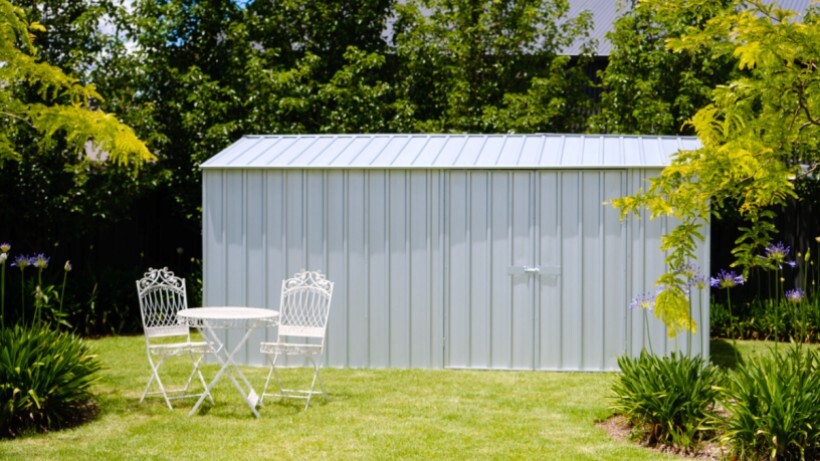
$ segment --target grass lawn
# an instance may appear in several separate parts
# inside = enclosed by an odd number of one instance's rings
[[[142,336],[103,338],[90,342],[105,367],[96,389],[101,414],[94,422],[73,429],[0,442],[0,460],[107,460],[136,459],[169,460],[207,459],[246,460],[277,459],[360,459],[365,460],[420,459],[664,460],[678,458],[610,439],[594,422],[608,417],[609,389],[615,375],[607,373],[565,373],[444,370],[386,370],[324,369],[322,375],[331,400],[326,404],[319,398],[304,412],[302,402],[267,402],[261,410],[261,419],[255,419],[227,378],[222,380],[213,393],[217,403],[192,417],[187,417],[194,400],[176,401],[174,411],[169,411],[160,397],[138,402],[149,372]],[[715,362],[730,368],[735,358],[731,342],[714,342]],[[246,374],[259,392],[266,376],[266,369],[246,367]],[[737,342],[739,353],[755,355],[766,349],[758,343]],[[288,374],[309,379],[307,370],[285,370]],[[216,372],[215,364],[205,366],[206,379]],[[183,370],[179,363],[170,362],[171,369]]]

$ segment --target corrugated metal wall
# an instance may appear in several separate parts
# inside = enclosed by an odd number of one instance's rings
[[[614,370],[616,356],[626,352],[637,353],[650,336],[655,352],[686,348],[686,336],[669,341],[662,323],[650,317],[651,334],[644,332],[643,311],[628,310],[630,297],[651,289],[664,261],[657,249],[664,222],[632,219],[621,223],[615,210],[601,203],[637,189],[646,172],[628,170],[331,170],[277,169],[223,170],[204,170],[204,304],[277,307],[281,280],[300,269],[322,270],[336,283],[328,335],[326,363],[335,367],[451,367],[558,370]],[[272,329],[251,339],[243,360],[251,365],[263,362],[255,343],[274,334]],[[708,327],[693,342],[692,352],[708,352]],[[706,313],[699,324],[708,325],[707,292],[700,297]],[[230,332],[229,343],[241,333]]]

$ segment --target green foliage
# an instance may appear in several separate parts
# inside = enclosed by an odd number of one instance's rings
[[[816,459],[820,452],[820,395],[817,391],[820,387],[820,374],[818,370],[818,355],[816,351],[794,345],[782,356],[775,350],[767,357],[754,359],[731,375],[724,402],[729,414],[722,439],[727,443],[731,455],[739,459],[763,459],[794,460]]]
[[[671,445],[684,449],[692,449],[710,436],[715,427],[714,405],[718,395],[718,370],[699,356],[689,357],[677,352],[667,357],[659,357],[644,350],[639,357],[620,356],[617,361],[622,372],[611,388],[615,394],[612,409],[627,418],[633,429],[633,435],[653,445],[660,444]]]
[[[796,305],[783,299],[776,301],[759,299],[755,299],[740,306],[733,304],[731,313],[724,303],[712,302],[710,306],[711,335],[715,337],[745,339],[759,339],[816,343],[820,343],[820,300],[808,300]]]
[[[94,86],[81,84],[78,79],[66,74],[60,69],[38,59],[33,33],[46,31],[41,24],[27,21],[25,11],[6,0],[0,0],[0,62],[5,63],[0,68],[0,117],[6,120],[0,133],[0,161],[20,158],[13,141],[15,125],[20,123],[33,129],[42,135],[41,142],[48,143],[58,134],[65,134],[65,140],[76,154],[84,152],[89,141],[107,154],[112,162],[122,165],[131,164],[139,166],[144,162],[153,160],[153,156],[132,130],[114,117],[93,108],[95,101],[102,99]],[[32,89],[43,102],[33,102],[19,96],[19,92],[28,88]]]
[[[136,268],[128,271],[108,270],[88,275],[88,279],[91,284],[88,294],[82,293],[86,297],[78,301],[69,312],[69,321],[76,333],[86,337],[97,337],[103,335],[109,335],[142,332],[142,325],[138,307],[135,300],[135,292],[132,286],[133,281],[141,277],[144,271]],[[202,305],[195,300],[189,297],[189,306]],[[197,293],[189,288],[189,294]],[[132,284],[123,283],[124,279]]]
[[[565,0],[468,1],[419,0],[397,6],[394,40],[398,71],[395,81],[396,104],[404,109],[406,121],[395,129],[399,131],[434,132],[525,132],[568,131],[582,124],[589,102],[582,91],[590,85],[581,66],[557,55],[560,50],[576,41],[585,39],[591,27],[589,15],[567,18],[569,3]]]
[[[647,1],[665,14],[686,14],[696,9],[707,13],[704,20],[667,39],[667,48],[677,53],[708,53],[711,59],[736,59],[738,72],[728,84],[718,86],[711,92],[711,103],[697,111],[689,122],[704,146],[697,150],[679,152],[661,174],[633,196],[612,202],[625,215],[646,208],[652,217],[665,216],[675,218],[682,226],[661,241],[669,264],[694,257],[692,249],[700,238],[698,231],[713,213],[719,216],[723,210],[736,208],[748,226],[744,226],[733,250],[736,260],[732,265],[742,267],[745,276],[763,260],[754,256],[773,239],[774,227],[772,209],[796,198],[794,182],[800,176],[806,176],[817,167],[820,138],[820,124],[815,113],[820,105],[820,80],[815,64],[820,58],[820,51],[814,45],[820,38],[820,25],[815,14],[807,14],[801,22],[796,21],[794,12],[779,10],[772,5],[738,0],[722,8],[706,8],[711,2],[666,1]],[[680,302],[662,308],[670,310],[680,309]],[[663,282],[676,283],[668,277]]]
[[[5,204],[0,224],[4,237],[13,239],[18,248],[35,248],[57,253],[74,251],[71,244],[86,250],[85,239],[106,232],[105,221],[114,218],[124,219],[133,216],[130,206],[137,194],[136,189],[152,183],[153,175],[135,174],[138,166],[144,173],[155,169],[154,158],[131,130],[101,96],[112,86],[98,79],[102,75],[114,79],[124,71],[107,61],[124,54],[119,34],[113,34],[111,29],[101,30],[100,25],[117,19],[123,13],[112,5],[116,0],[85,1],[81,0],[62,0],[44,3],[36,0],[14,0],[13,4],[14,20],[2,12],[2,30],[7,32],[6,26],[16,27],[15,39],[8,35],[0,39],[0,47],[10,46],[0,61],[11,63],[0,70],[0,137],[8,140],[9,156],[0,158],[0,202]],[[144,112],[127,111],[124,118],[140,119]],[[115,85],[120,92],[133,90],[124,85]],[[104,88],[88,82],[102,82]],[[13,83],[5,85],[7,77]]]
[[[89,388],[97,379],[100,364],[81,339],[69,334],[52,331],[42,323],[27,327],[0,328],[0,412],[0,438],[16,437],[31,431],[49,431],[71,426],[86,420],[94,414],[95,408]]]
[[[816,343],[820,343],[820,299],[816,296],[808,296],[799,303],[790,302],[784,298],[774,299],[764,299],[756,298],[739,306],[735,303],[731,313],[723,302],[711,302],[711,333],[713,337],[748,339],[759,339]]]
[[[667,39],[678,36],[693,27],[700,27],[708,20],[721,12],[729,1],[705,2],[685,8],[672,8],[660,1],[621,2],[620,14],[608,36],[612,46],[606,69],[600,74],[603,90],[600,112],[589,118],[589,129],[595,132],[650,134],[691,134],[692,128],[685,123],[699,108],[708,103],[712,89],[730,80],[734,60],[730,57],[715,58],[707,51],[676,53],[664,46]]]

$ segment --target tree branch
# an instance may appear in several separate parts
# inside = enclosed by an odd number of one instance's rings
[[[18,115],[11,113],[3,111],[0,111],[0,115],[5,116],[16,119],[26,124],[31,128],[35,128],[35,126],[30,122],[24,118]]]

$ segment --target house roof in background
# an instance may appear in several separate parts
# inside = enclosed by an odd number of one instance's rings
[[[571,18],[577,17],[581,12],[588,10],[592,15],[594,25],[589,38],[597,41],[596,56],[610,56],[612,45],[605,35],[614,29],[614,23],[623,12],[631,8],[631,2],[627,0],[570,0],[570,8],[567,16]],[[806,11],[813,0],[766,0],[779,4],[782,8],[792,10],[801,13]],[[564,50],[564,54],[572,56],[581,55],[581,42],[577,42]]]
[[[318,135],[268,135],[243,137],[201,165],[203,169],[540,169],[660,168],[668,165],[673,154],[680,150],[691,150],[701,147],[696,137],[560,134],[496,135],[472,134],[322,134]]]
[[[609,56],[611,51],[611,44],[605,35],[609,32],[614,29],[614,23],[618,18],[623,7],[618,0],[570,0],[570,7],[567,16],[571,18],[577,17],[584,11],[588,11],[592,14],[593,27],[591,31],[589,39],[593,39],[597,41],[596,56]],[[582,42],[576,42],[568,48],[564,50],[564,54],[571,56],[576,56],[581,54]]]

